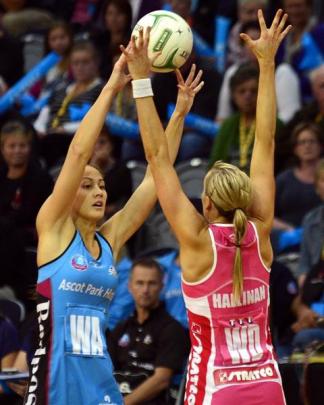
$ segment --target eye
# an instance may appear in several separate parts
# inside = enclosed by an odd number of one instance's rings
[[[91,184],[87,183],[83,184],[82,183],[82,188],[85,189],[90,189],[91,188]]]

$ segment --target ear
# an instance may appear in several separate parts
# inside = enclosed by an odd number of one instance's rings
[[[204,206],[206,211],[210,211],[214,206],[214,205],[210,197],[205,194],[202,197],[203,202],[203,206]]]

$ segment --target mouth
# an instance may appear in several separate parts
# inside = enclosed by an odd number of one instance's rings
[[[103,206],[103,201],[99,201],[95,202],[92,206],[96,207],[97,208],[102,208]]]

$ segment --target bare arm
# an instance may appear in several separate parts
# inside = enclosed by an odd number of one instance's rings
[[[124,208],[104,224],[101,230],[109,240],[116,256],[123,245],[129,238],[144,222],[156,202],[156,191],[152,175],[149,167],[142,182],[133,194]],[[195,79],[195,66],[193,66],[185,83],[179,71],[177,74],[179,91],[175,110],[166,129],[166,138],[161,123],[156,111],[151,97],[144,98],[153,103],[154,111],[153,118],[154,122],[153,126],[149,123],[143,125],[148,125],[147,130],[154,136],[156,128],[162,132],[166,145],[166,151],[171,168],[175,160],[178,151],[183,130],[184,120],[185,116],[190,110],[196,92],[192,92],[192,87],[200,80],[201,72],[198,73]],[[142,49],[139,52],[139,56],[138,71],[130,71],[133,79],[148,77],[151,63],[148,59],[147,54],[147,47],[148,37],[147,35],[145,46],[143,37]],[[139,119],[141,131],[143,122],[151,122],[151,110],[147,110],[143,115],[139,115]],[[149,119],[147,114],[150,114]]]
[[[161,367],[155,368],[154,374],[141,384],[130,394],[125,397],[125,405],[133,405],[140,404],[151,399],[154,399],[158,394],[169,387],[171,379],[174,371],[168,368]]]
[[[69,215],[77,190],[80,184],[85,167],[91,157],[96,140],[100,132],[114,97],[121,88],[131,79],[124,74],[125,62],[125,57],[122,55],[116,63],[110,78],[94,104],[86,115],[82,121],[80,126],[72,140],[64,163],[52,193],[41,208],[37,218],[37,228],[39,233],[49,230],[52,232],[58,231]]]
[[[136,98],[136,103],[141,135],[143,142],[146,157],[153,175],[156,189],[162,208],[169,222],[179,241],[183,242],[187,242],[195,230],[200,230],[205,223],[203,219],[197,212],[186,196],[183,191],[169,155],[169,151],[164,131],[157,113],[152,97]],[[129,69],[134,80],[148,77],[143,75],[139,67],[141,58],[138,56],[143,54],[147,55],[147,45],[145,42],[136,44],[134,40],[130,52],[124,52],[127,59]],[[180,80],[179,87],[187,86],[190,90],[190,95],[192,100],[197,92],[202,88],[203,82],[200,83],[200,73],[194,80],[190,75],[185,83]],[[188,225],[188,217],[190,222]]]
[[[278,10],[270,28],[267,28],[264,20],[262,11],[258,10],[258,17],[261,30],[260,39],[253,41],[245,34],[241,34],[241,38],[246,41],[248,46],[257,58],[260,70],[258,92],[256,116],[256,130],[250,170],[250,176],[252,181],[254,196],[252,205],[250,211],[250,215],[260,221],[264,230],[265,234],[269,234],[271,230],[274,212],[274,196],[275,192],[274,169],[274,149],[275,145],[274,138],[276,126],[276,100],[274,75],[275,69],[275,62],[274,58],[280,43],[289,31],[291,27],[284,29],[287,18],[287,14],[283,14],[282,10]]]

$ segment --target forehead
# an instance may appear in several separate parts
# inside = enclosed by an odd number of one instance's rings
[[[310,129],[306,128],[304,129],[300,132],[299,133],[297,136],[299,138],[317,138],[317,134],[313,133],[315,132]]]
[[[28,141],[25,135],[21,133],[17,132],[16,133],[6,134],[3,137],[3,143],[10,142],[21,142],[28,143]]]
[[[84,169],[83,179],[88,178],[86,179],[99,180],[104,180],[102,174],[94,167],[90,166],[86,166],[85,171]]]
[[[132,272],[132,276],[131,278],[133,281],[138,280],[152,280],[156,281],[156,280],[160,281],[161,279],[160,272],[154,267],[149,267],[140,265],[136,265],[133,269]]]

